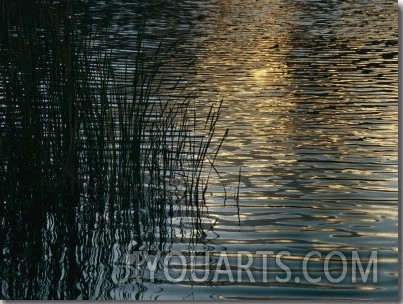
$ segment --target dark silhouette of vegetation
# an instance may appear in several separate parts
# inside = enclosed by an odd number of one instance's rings
[[[7,299],[62,299],[91,298],[91,289],[82,287],[89,285],[86,266],[90,264],[111,265],[110,247],[117,241],[123,253],[131,243],[137,250],[164,249],[173,237],[172,220],[175,216],[190,218],[190,225],[179,229],[190,229],[194,240],[202,240],[204,236],[201,219],[204,207],[204,197],[208,185],[209,171],[225,136],[216,139],[215,125],[221,111],[221,102],[207,107],[207,111],[199,111],[191,95],[162,93],[164,77],[158,72],[172,50],[167,46],[149,49],[143,44],[140,27],[134,61],[128,61],[123,72],[114,68],[112,52],[108,49],[108,37],[85,19],[87,15],[77,1],[2,1],[0,51],[0,142],[1,164],[0,170],[1,242],[3,249],[1,277],[2,283],[1,297]],[[93,244],[94,239],[101,236],[103,241]]]

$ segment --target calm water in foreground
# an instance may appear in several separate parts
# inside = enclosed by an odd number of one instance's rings
[[[183,251],[190,248],[209,256],[210,281],[196,284],[186,279],[174,284],[160,269],[153,282],[147,272],[141,282],[134,280],[134,270],[122,265],[128,244],[120,243],[116,234],[130,234],[130,227],[119,227],[114,231],[107,231],[96,225],[91,228],[83,227],[81,238],[87,239],[92,248],[78,247],[76,256],[79,263],[79,277],[71,279],[72,284],[52,282],[61,296],[66,288],[76,288],[79,298],[104,299],[182,299],[186,300],[233,299],[359,299],[396,300],[398,275],[397,134],[397,82],[397,3],[393,1],[343,1],[210,0],[206,1],[164,1],[144,5],[142,13],[149,12],[149,37],[175,38],[175,33],[193,27],[180,45],[184,57],[194,59],[194,70],[184,77],[204,84],[193,87],[201,104],[224,98],[224,110],[218,125],[223,135],[227,127],[230,131],[215,164],[220,176],[215,173],[207,198],[207,209],[202,218],[206,227],[206,235],[202,241],[189,247],[189,238],[178,216],[168,228],[180,231],[167,248]],[[110,12],[110,25],[120,27],[118,57],[129,53],[135,39],[130,26],[140,12],[137,5],[126,5],[114,0],[105,10]],[[239,281],[236,268],[238,251],[249,251],[254,262],[248,267],[255,282],[243,271]],[[219,255],[224,251],[233,270],[234,282],[230,282],[229,273],[224,271],[214,280],[218,264],[226,265]],[[364,272],[373,261],[366,280],[357,267],[355,283],[353,273],[354,250],[358,253]],[[304,257],[316,250],[307,263],[308,276],[303,266]],[[69,276],[61,271],[60,282]],[[132,271],[129,279],[124,279],[127,270]],[[283,251],[282,258],[276,261],[276,255]],[[223,196],[223,186],[227,192],[227,201]],[[259,251],[273,251],[266,256]],[[95,14],[102,6],[92,8]],[[242,263],[248,264],[245,254]],[[55,225],[50,217],[49,226]],[[239,190],[239,200],[235,199]]]

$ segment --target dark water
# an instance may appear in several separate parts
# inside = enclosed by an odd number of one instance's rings
[[[59,248],[61,257],[56,275],[49,261],[48,275],[38,279],[36,296],[62,298],[71,295],[80,299],[181,299],[188,300],[227,299],[397,299],[397,124],[397,4],[393,1],[281,1],[260,0],[233,1],[149,1],[145,4],[128,4],[118,0],[108,5],[100,3],[92,8],[94,15],[109,14],[101,22],[120,30],[116,41],[115,56],[124,60],[130,56],[136,33],[133,29],[141,16],[147,15],[147,38],[151,45],[161,38],[168,42],[182,36],[179,55],[165,69],[173,75],[183,74],[184,81],[191,81],[186,90],[196,92],[200,105],[223,97],[224,109],[218,127],[223,134],[228,127],[229,134],[216,161],[217,170],[207,194],[207,208],[201,217],[207,235],[193,242],[192,231],[181,216],[173,217],[166,227],[176,236],[165,240],[165,250],[182,251],[195,250],[209,256],[210,267],[216,268],[221,252],[226,252],[230,266],[237,266],[237,251],[249,251],[254,261],[250,267],[255,283],[243,272],[241,281],[229,282],[227,274],[219,275],[218,279],[196,284],[186,280],[174,284],[159,272],[153,282],[146,273],[142,282],[121,279],[125,273],[124,260],[130,247],[131,225],[101,225],[106,222],[125,223],[119,217],[102,219],[102,214],[88,216],[84,211],[79,219],[79,239],[76,251],[70,256],[66,248]],[[373,252],[377,252],[377,269],[372,268],[367,281],[358,276],[356,283],[352,278],[353,251],[358,253],[365,270]],[[57,234],[63,233],[54,217],[49,215],[45,237],[49,244],[49,255]],[[331,276],[337,279],[342,272],[342,256],[347,264],[346,278],[335,284],[325,274],[326,257],[333,251],[338,252],[329,264]],[[276,255],[282,251],[289,252],[280,260],[290,268],[291,278],[281,283],[276,277],[285,278],[287,273],[276,261]],[[318,283],[308,280],[303,268],[303,260],[312,250],[317,253],[309,259],[309,273],[312,278],[322,278]],[[262,251],[272,251],[268,256],[268,281],[264,280]],[[10,282],[2,281],[2,294],[9,294]],[[189,60],[194,60],[194,66],[184,72],[181,64],[186,65]],[[228,193],[224,200],[223,186]],[[21,269],[28,266],[21,260]],[[33,287],[27,282],[27,290]]]

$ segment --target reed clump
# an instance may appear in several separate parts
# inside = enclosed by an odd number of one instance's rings
[[[168,75],[161,75],[159,69],[173,52],[170,46],[148,47],[143,41],[140,27],[133,59],[125,62],[123,69],[116,68],[112,51],[108,47],[108,35],[103,34],[90,22],[83,19],[84,14],[73,1],[52,2],[48,1],[34,2],[35,6],[29,11],[14,6],[13,1],[4,1],[2,9],[0,51],[0,151],[1,155],[0,190],[2,241],[6,248],[5,267],[12,273],[23,258],[30,262],[25,275],[31,278],[27,287],[20,291],[19,278],[8,281],[6,298],[45,298],[40,294],[35,294],[39,283],[32,279],[41,274],[40,266],[54,256],[53,266],[57,268],[57,258],[65,257],[69,262],[69,274],[73,278],[80,267],[76,257],[83,231],[102,224],[112,239],[119,225],[127,225],[129,231],[121,232],[122,242],[134,242],[140,246],[158,246],[161,250],[169,238],[169,222],[175,215],[174,206],[182,206],[183,213],[191,219],[192,235],[203,238],[201,219],[210,172],[225,135],[217,138],[215,126],[222,108],[221,102],[200,106],[194,97],[174,85],[168,91],[164,81],[172,83]],[[66,288],[66,294],[48,293],[46,298],[74,298],[76,290]],[[56,243],[67,248],[66,252],[51,245]]]

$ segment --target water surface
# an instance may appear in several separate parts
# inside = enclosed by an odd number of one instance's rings
[[[212,296],[228,298],[314,298],[329,297],[342,299],[351,298],[396,298],[397,268],[397,55],[396,4],[386,1],[369,3],[324,1],[300,1],[292,3],[278,1],[211,1],[210,12],[200,26],[200,34],[194,39],[200,43],[198,77],[205,80],[206,95],[215,91],[225,99],[227,107],[221,124],[230,128],[230,135],[220,158],[223,173],[228,182],[237,178],[236,167],[242,166],[240,194],[240,223],[231,211],[211,202],[211,217],[219,217],[214,230],[219,236],[211,242],[228,251],[245,250],[254,251],[261,250],[288,251],[297,259],[302,260],[307,251],[318,250],[325,256],[328,251],[339,250],[351,258],[351,251],[377,251],[380,258],[377,284],[352,284],[345,281],[338,285],[321,282],[320,286],[308,283],[269,285],[238,286],[234,288],[217,288]]]
[[[216,165],[221,174],[211,190],[205,222],[213,224],[207,234],[206,244],[213,252],[262,251],[289,251],[295,263],[293,277],[288,283],[265,282],[228,284],[222,282],[206,287],[201,286],[150,284],[142,297],[164,299],[209,299],[213,298],[252,299],[264,298],[299,299],[321,298],[352,299],[395,299],[397,294],[397,7],[393,1],[374,2],[298,1],[293,3],[281,1],[216,1],[199,2],[183,1],[177,6],[165,3],[158,18],[153,19],[150,33],[169,38],[172,23],[177,31],[192,25],[193,29],[183,44],[183,54],[195,58],[195,78],[204,84],[196,87],[199,103],[223,97],[225,108],[220,123],[222,130],[231,129]],[[301,267],[304,256],[312,250],[319,250],[324,258],[331,251],[341,251],[349,260],[353,250],[368,258],[371,251],[378,252],[378,282],[352,283],[350,271],[342,283],[334,284],[323,279],[320,283],[314,284],[302,280]],[[323,260],[310,265],[312,271],[323,274]],[[223,184],[229,193],[225,202],[221,193]],[[235,199],[240,167],[239,202]],[[253,272],[258,278],[263,270],[257,266]],[[272,269],[273,273],[284,276],[284,270]],[[254,254],[256,261],[262,256]]]
[[[229,133],[215,164],[218,174],[212,170],[205,211],[200,217],[206,234],[196,237],[180,205],[174,206],[174,216],[166,220],[166,230],[154,233],[166,251],[197,250],[202,256],[210,254],[209,265],[215,269],[222,251],[227,253],[230,265],[236,265],[238,251],[251,251],[254,262],[251,268],[255,283],[243,272],[241,281],[231,282],[226,275],[200,284],[186,280],[173,284],[159,272],[153,282],[146,273],[142,282],[118,280],[124,275],[123,259],[136,245],[132,238],[132,228],[124,214],[105,219],[99,214],[86,213],[84,203],[77,218],[78,235],[75,253],[67,257],[62,247],[59,274],[38,280],[37,298],[67,298],[72,295],[80,299],[179,299],[190,300],[227,299],[358,299],[397,300],[397,208],[397,82],[397,5],[392,1],[298,1],[256,0],[238,1],[210,0],[201,2],[190,1],[149,1],[145,4],[114,1],[109,4],[100,1],[92,7],[93,16],[100,16],[100,26],[107,25],[120,30],[112,46],[118,70],[124,68],[120,63],[132,57],[136,38],[136,25],[143,15],[147,17],[146,43],[153,47],[161,40],[171,42],[180,37],[179,52],[162,69],[174,82],[181,74],[187,92],[194,94],[200,107],[222,98],[224,106],[217,133],[223,135],[228,127]],[[346,258],[348,269],[344,280],[333,284],[324,274],[325,257],[335,250]],[[352,253],[357,251],[365,268],[373,252],[377,253],[376,283],[371,273],[366,282],[359,278],[353,283],[351,268]],[[57,220],[51,215],[47,219],[47,238],[50,249],[59,232]],[[320,252],[321,258],[310,258],[308,269],[312,278],[322,277],[316,284],[307,280],[302,267],[304,258],[311,251]],[[289,252],[290,256],[282,259],[291,271],[291,279],[281,283],[276,277],[285,278],[287,273],[275,263],[276,253]],[[329,265],[334,278],[340,277],[342,260],[336,254]],[[268,257],[268,280],[264,280],[263,251],[273,251]],[[66,271],[68,265],[76,265],[75,273]],[[2,289],[6,291],[10,283],[2,283]],[[55,289],[52,295],[47,286]]]

